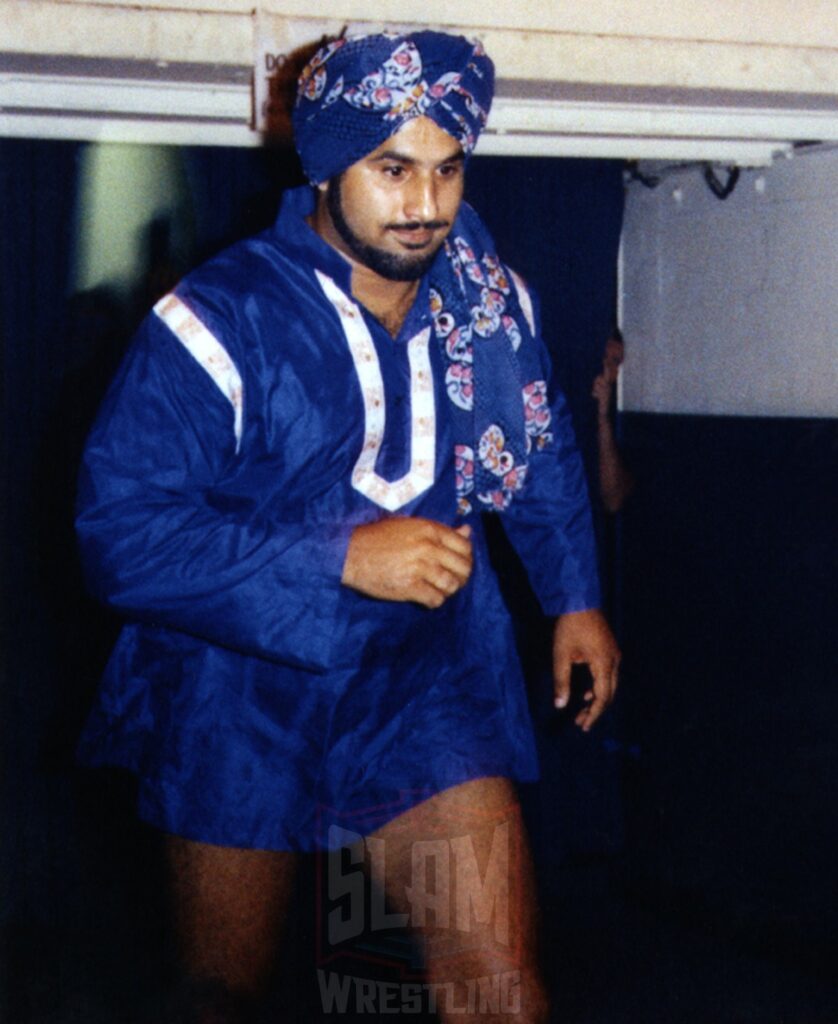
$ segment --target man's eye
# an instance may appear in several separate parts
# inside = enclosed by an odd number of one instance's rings
[[[383,168],[385,175],[389,176],[393,178],[398,178],[402,176],[404,172],[404,167],[400,165],[390,165]]]
[[[461,167],[461,163],[443,164],[439,169],[439,173],[444,177],[453,177],[459,174]]]

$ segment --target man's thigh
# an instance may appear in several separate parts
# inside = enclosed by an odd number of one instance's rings
[[[297,857],[292,853],[222,847],[170,835],[166,837],[166,851],[179,953],[186,974],[199,978],[217,978],[234,990],[256,991],[266,982],[275,958],[282,925],[296,873]]]
[[[376,832],[372,838],[382,843],[371,869],[384,871],[383,883],[392,911],[405,914],[409,925],[422,938],[429,976],[472,971],[487,973],[519,970],[536,975],[536,904],[532,866],[516,793],[510,781],[500,778],[479,778],[441,792],[394,819]]]

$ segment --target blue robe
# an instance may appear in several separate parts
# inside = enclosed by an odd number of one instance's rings
[[[426,280],[396,339],[351,299],[350,268],[303,220],[313,207],[310,188],[287,193],[275,228],[228,250],[186,278],[146,319],[109,391],[88,442],[80,478],[77,529],[92,589],[127,618],[79,747],[84,763],[124,765],[138,775],[140,817],[167,832],[221,845],[273,849],[312,849],[326,844],[331,825],[366,833],[436,791],[481,776],[532,780],[537,774],[529,715],[509,621],[488,558],[479,510],[462,500],[462,458],[456,459],[444,348],[436,339]],[[547,614],[578,610],[598,604],[595,559],[583,473],[561,397],[532,431],[533,446],[525,485],[501,516]],[[392,514],[426,517],[455,527],[465,520],[473,526],[474,568],[468,584],[438,610],[366,597],[339,582],[352,528]],[[529,381],[546,378],[545,354],[524,324],[518,357]],[[519,320],[535,318],[521,284],[509,301]]]

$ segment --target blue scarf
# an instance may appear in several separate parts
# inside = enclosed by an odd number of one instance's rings
[[[521,347],[525,336],[531,337],[529,323],[519,301],[517,287],[496,254],[491,237],[478,216],[467,204],[463,204],[444,248],[430,272],[431,307],[436,333],[446,365],[446,389],[453,406],[452,415],[456,449],[457,505],[462,516],[480,509],[499,511],[506,508],[525,482],[532,445],[542,449],[552,439],[543,370],[536,358],[536,347],[531,343]]]

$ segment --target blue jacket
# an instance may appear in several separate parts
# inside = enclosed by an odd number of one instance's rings
[[[140,776],[140,814],[164,830],[214,843],[282,849],[320,846],[331,823],[364,831],[439,789],[482,775],[534,778],[535,768],[530,725],[509,623],[486,552],[480,516],[471,511],[476,563],[469,583],[439,610],[369,599],[339,582],[352,528],[391,514],[424,516],[453,526],[462,521],[463,455],[452,436],[444,350],[435,337],[426,280],[396,340],[351,299],[349,265],[305,224],[312,194],[307,187],[287,194],[275,228],[228,250],[185,279],[147,318],[110,389],[88,442],[80,477],[77,528],[91,588],[127,618],[80,746],[83,761],[125,765]],[[503,514],[504,524],[547,614],[584,609],[599,603],[584,477],[563,400],[559,397],[538,421],[525,486]],[[538,335],[524,329],[518,356],[538,405],[547,371]],[[521,282],[513,302],[519,320],[536,322]]]

